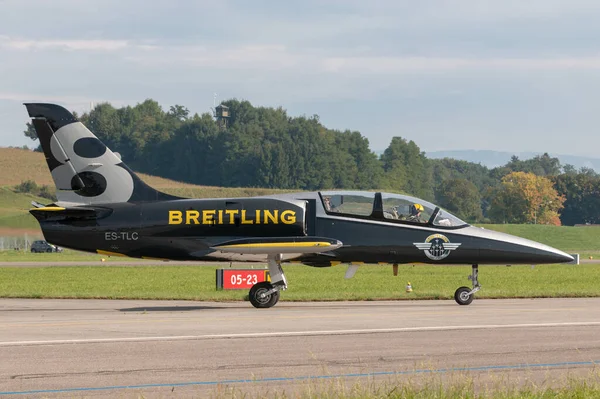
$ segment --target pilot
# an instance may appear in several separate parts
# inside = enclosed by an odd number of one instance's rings
[[[424,223],[425,221],[421,219],[421,214],[424,210],[424,208],[421,204],[415,203],[410,206],[410,214],[408,218],[405,220],[415,222]]]
[[[331,203],[330,197],[325,197],[323,198],[324,202],[325,210],[328,211],[334,211],[333,207]]]

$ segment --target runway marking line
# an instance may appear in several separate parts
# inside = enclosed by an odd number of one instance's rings
[[[324,380],[340,378],[367,378],[383,376],[392,376],[426,374],[439,374],[457,372],[488,371],[504,370],[535,369],[581,366],[595,366],[600,364],[600,360],[594,360],[592,361],[566,362],[531,364],[499,365],[491,365],[468,367],[442,368],[440,369],[421,369],[401,371],[386,371],[366,373],[356,373],[325,375],[315,375],[291,377],[272,377],[268,378],[207,381],[145,384],[131,385],[87,387],[22,391],[10,391],[0,392],[0,395],[25,395],[55,393],[80,392],[85,391],[98,391],[132,389],[165,388],[192,386],[211,386],[231,384],[263,383],[272,382],[297,382],[315,380]]]
[[[118,320],[118,324],[130,324],[159,323],[179,321],[191,322],[200,321],[204,323],[208,321],[214,321],[218,322],[231,321],[254,320],[256,317],[252,315],[246,316],[222,317],[224,316],[212,317],[179,317],[161,318],[155,319],[151,318],[154,313],[152,310],[143,315],[150,317],[146,319],[122,320]],[[115,319],[91,319],[83,321],[65,321],[45,322],[33,321],[11,322],[0,324],[0,329],[14,327],[53,327],[89,325],[110,323],[116,321]],[[362,318],[373,315],[371,313],[339,313],[335,314],[313,315],[295,315],[277,314],[270,317],[274,320],[283,319],[297,320],[304,319],[358,318]],[[437,311],[424,313],[420,310],[413,310],[409,309],[403,312],[404,316],[412,314],[425,317],[441,315],[462,315],[463,313],[459,311]],[[507,313],[522,313],[527,312],[538,313],[542,312],[546,313],[552,310],[546,309],[498,309],[499,311]],[[578,311],[584,308],[560,308],[555,311]],[[131,316],[143,314],[143,311],[135,311]],[[183,309],[174,311],[175,313],[187,311]],[[388,315],[381,314],[382,318]],[[394,315],[397,313],[390,313]]]
[[[0,342],[0,347],[46,345],[86,344],[132,342],[175,341],[205,340],[214,339],[233,339],[256,338],[283,337],[306,336],[324,336],[391,333],[438,331],[482,330],[487,329],[530,328],[557,327],[600,326],[600,322],[567,322],[565,323],[510,324],[502,325],[479,325],[445,326],[406,327],[398,328],[368,329],[308,331],[302,331],[247,333],[217,334],[178,336],[134,337],[106,338],[75,339],[53,340],[9,341]]]
[[[179,321],[190,322],[200,322],[205,323],[208,321],[222,322],[233,321],[256,320],[256,315],[227,317],[204,317],[200,316],[196,317],[176,317],[155,319],[151,318],[152,310],[147,314],[143,315],[148,319],[121,320],[113,319],[92,319],[84,321],[66,321],[44,322],[33,321],[23,322],[11,322],[0,324],[0,328],[15,327],[51,327],[74,326],[101,324],[111,323],[116,321],[120,324],[130,324],[159,323]],[[283,319],[290,320],[313,319],[329,319],[334,318],[338,319],[347,318],[364,318],[368,316],[372,316],[372,313],[348,313],[342,314],[339,313],[335,314],[313,315],[287,315],[283,314],[270,316],[271,320],[278,320]],[[448,315],[461,315],[461,312],[440,312],[428,312],[425,316]],[[417,315],[423,316],[423,312],[413,312]],[[144,312],[140,311],[135,313],[139,315]],[[381,314],[382,318],[388,315]],[[403,315],[409,315],[408,311]]]

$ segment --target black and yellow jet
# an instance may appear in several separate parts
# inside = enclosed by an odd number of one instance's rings
[[[540,243],[472,226],[430,203],[409,196],[379,192],[349,191],[305,192],[247,198],[185,199],[160,192],[148,186],[123,162],[118,154],[111,151],[66,109],[55,104],[25,103],[37,133],[57,190],[57,202],[30,210],[38,220],[47,241],[60,246],[102,254],[175,260],[222,261],[267,261],[272,281],[255,284],[250,291],[250,301],[256,308],[267,308],[276,304],[281,290],[287,289],[287,282],[281,266],[282,261],[293,261],[316,267],[324,267],[345,263],[350,264],[346,277],[352,277],[359,263],[396,264],[404,263],[472,264],[472,287],[459,287],[455,293],[456,302],[463,305],[471,303],[480,286],[478,280],[478,264],[536,264],[574,261],[570,255]]]

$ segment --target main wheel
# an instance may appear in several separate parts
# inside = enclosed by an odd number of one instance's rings
[[[263,282],[260,282],[252,286],[249,292],[249,299],[252,305],[257,308],[269,308],[275,305],[278,301],[280,296],[280,292],[278,291],[268,295],[261,297],[261,295],[267,292],[273,288],[272,284],[267,281]]]
[[[460,305],[468,305],[474,300],[474,296],[473,294],[469,295],[468,294],[471,290],[471,288],[463,286],[463,287],[458,288],[455,292],[454,297],[455,301]]]

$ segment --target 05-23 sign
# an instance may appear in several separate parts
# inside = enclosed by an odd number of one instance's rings
[[[217,275],[217,289],[250,289],[254,284],[268,280],[267,270],[237,269],[219,269]],[[219,272],[223,273],[219,277]]]

